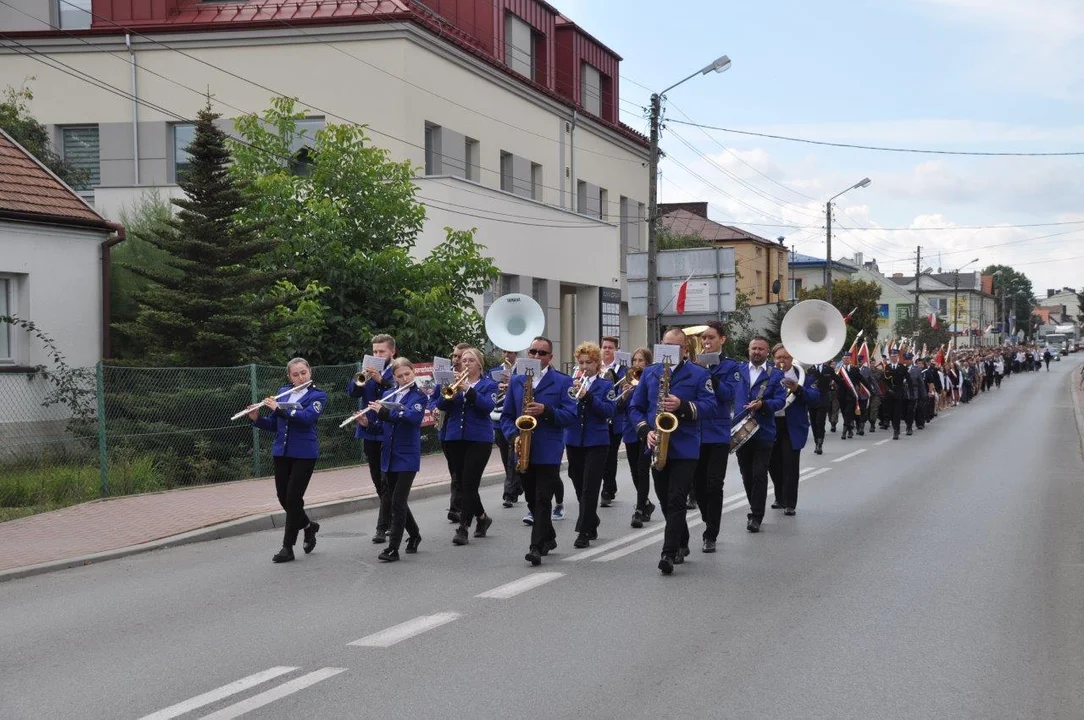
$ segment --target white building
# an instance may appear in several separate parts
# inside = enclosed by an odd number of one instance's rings
[[[89,170],[95,179],[83,192],[106,217],[114,217],[148,188],[176,195],[176,171],[184,166],[194,116],[210,92],[214,108],[228,118],[267,109],[274,94],[297,97],[312,129],[327,123],[365,123],[374,142],[418,167],[419,198],[428,206],[428,220],[416,250],[421,255],[444,239],[444,227],[472,228],[505,276],[479,303],[479,310],[504,291],[532,294],[547,310],[547,332],[559,345],[557,355],[565,361],[573,343],[619,330],[627,345],[645,342],[643,318],[629,326],[623,273],[625,252],[646,247],[648,140],[618,121],[620,57],[542,0],[385,0],[361,3],[309,0],[303,3],[123,0],[94,4],[92,15],[78,10],[87,0],[22,0],[0,7],[0,30],[11,39],[0,43],[0,85],[19,86],[34,76],[32,114],[52,128],[59,151]]]
[[[949,330],[956,336],[955,346],[965,347],[998,345],[999,341],[997,333],[985,331],[998,323],[999,311],[996,297],[986,291],[990,284],[990,278],[977,272],[961,273],[924,273],[919,276],[920,281],[918,285],[922,300],[941,318],[947,320]],[[913,296],[916,286],[915,277],[895,273],[889,279]]]

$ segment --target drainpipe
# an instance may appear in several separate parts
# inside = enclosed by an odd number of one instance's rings
[[[109,221],[108,225],[115,233],[101,243],[102,281],[102,358],[107,359],[112,356],[111,347],[111,255],[110,251],[112,247],[126,240],[126,231],[123,225]]]
[[[128,53],[130,57],[131,65],[131,89],[132,99],[133,151],[134,177],[134,185],[140,186],[139,153],[138,107],[137,76],[137,63],[135,54],[132,47],[130,34],[126,33],[125,40]]]
[[[570,143],[570,172],[571,176],[570,185],[570,190],[571,202],[570,207],[573,212],[580,212],[577,206],[578,198],[578,189],[575,159],[575,135],[577,126],[578,112],[576,108],[573,109]]]

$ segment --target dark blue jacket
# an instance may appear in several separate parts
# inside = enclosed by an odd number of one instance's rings
[[[761,398],[764,402],[755,416],[759,429],[751,441],[763,444],[774,444],[776,433],[774,413],[783,408],[785,401],[785,389],[782,385],[783,374],[769,362],[765,362],[764,369],[760,374],[755,385],[750,386],[749,362],[741,362],[735,379],[733,377],[735,421],[747,414],[743,407],[756,399],[760,393],[762,384],[768,383]]]
[[[351,398],[359,398],[363,401],[359,405],[359,409],[363,409],[371,402],[379,400],[384,394],[396,386],[393,376],[393,369],[390,364],[382,372],[382,382],[378,383],[369,378],[361,386],[357,385],[353,378],[348,381],[346,391]],[[355,433],[355,439],[381,441],[380,431],[371,422],[368,427],[356,426]]]
[[[668,457],[672,459],[698,459],[701,437],[700,420],[715,417],[717,405],[708,369],[684,360],[671,370],[670,393],[681,399],[682,404],[675,414],[679,421],[679,428],[670,435]],[[655,429],[655,418],[658,413],[657,405],[659,385],[663,370],[663,364],[652,364],[645,369],[632,395],[629,418],[638,432],[641,425],[645,424],[650,429]]]
[[[731,440],[732,410],[734,391],[735,374],[739,372],[740,362],[727,358],[722,358],[719,363],[708,369],[712,379],[717,407],[714,417],[701,419],[701,441],[706,444],[729,444]]]
[[[610,421],[610,431],[613,436],[623,436],[627,423],[627,416],[623,409],[621,411],[615,412]],[[628,369],[625,365],[618,365],[615,369],[611,368],[601,376],[615,385],[626,376]]]
[[[818,406],[821,399],[820,392],[817,387],[817,379],[814,373],[807,371],[801,390],[796,392],[794,399],[785,410],[786,423],[792,449],[797,450],[804,448],[808,438],[810,424],[809,415],[809,408]]]
[[[273,457],[286,457],[298,459],[316,459],[319,455],[319,448],[317,436],[317,422],[327,403],[326,392],[311,385],[299,400],[300,408],[288,410],[280,409],[271,414],[262,416],[253,421],[253,425],[261,429],[276,433],[272,453]],[[293,386],[283,386],[276,395],[281,394],[289,390]]]
[[[440,396],[441,387],[437,387],[433,397],[437,398],[437,407],[446,413],[442,437],[444,441],[494,442],[493,423],[490,414],[494,409],[498,394],[498,384],[490,378],[483,374],[478,383],[468,391],[458,393],[450,400],[446,400]]]
[[[569,396],[568,391],[572,384],[572,378],[552,368],[546,371],[534,392],[534,401],[546,405],[545,413],[537,418],[538,424],[532,436],[531,444],[530,463],[544,465],[561,465],[564,452],[564,429],[572,425],[576,417],[576,402]],[[501,418],[502,431],[510,443],[519,433],[514,422],[521,412],[524,387],[526,375],[516,375],[510,381]]]
[[[578,447],[608,446],[610,441],[610,422],[614,416],[616,407],[616,395],[612,392],[615,384],[599,375],[592,383],[590,388],[582,400],[576,401],[576,416],[573,424],[565,430],[565,441],[567,445]],[[574,385],[569,392],[574,392]]]
[[[386,472],[416,472],[420,470],[421,445],[421,425],[429,398],[415,386],[411,386],[404,396],[398,402],[403,406],[401,410],[382,408],[378,414],[379,422],[374,425],[370,422],[370,427],[380,432],[382,441],[381,456],[381,471]]]

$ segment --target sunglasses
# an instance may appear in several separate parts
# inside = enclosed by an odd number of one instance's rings
[[[530,349],[527,354],[531,356],[545,356],[550,355],[550,352],[548,351],[537,349]]]

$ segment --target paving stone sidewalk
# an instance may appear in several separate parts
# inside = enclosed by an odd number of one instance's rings
[[[44,564],[70,560],[144,544],[248,517],[263,516],[282,511],[277,501],[273,477],[96,501],[0,524],[0,573]],[[315,473],[306,494],[306,507],[340,503],[376,497],[366,466],[356,466]],[[414,489],[449,483],[447,464],[442,454],[423,457],[421,469],[413,485]],[[485,475],[501,473],[499,453],[494,452]]]

